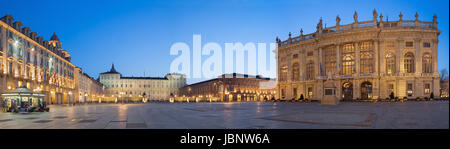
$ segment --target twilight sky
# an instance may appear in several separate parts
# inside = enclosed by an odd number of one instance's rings
[[[177,42],[185,42],[192,48],[193,34],[200,34],[202,38],[202,46],[208,42],[216,42],[224,48],[224,43],[231,42],[242,42],[267,43],[274,42],[277,36],[284,40],[288,37],[288,33],[292,31],[293,36],[298,36],[301,27],[306,35],[314,31],[321,16],[327,27],[335,25],[335,18],[338,14],[341,19],[341,24],[348,24],[353,22],[353,12],[358,11],[358,20],[364,21],[372,19],[372,12],[374,8],[386,18],[390,20],[398,20],[398,14],[402,11],[404,20],[414,20],[414,14],[418,11],[420,20],[431,21],[433,14],[438,14],[438,27],[442,32],[439,38],[439,70],[449,67],[449,0],[400,0],[396,1],[388,0],[366,1],[357,0],[353,1],[329,1],[317,0],[313,1],[279,0],[233,0],[221,1],[199,0],[186,1],[182,0],[94,0],[1,0],[0,11],[0,17],[11,13],[15,19],[23,22],[24,26],[28,26],[34,31],[48,40],[54,31],[63,43],[63,48],[71,53],[73,63],[91,76],[97,78],[99,73],[110,69],[111,63],[115,64],[117,70],[126,76],[145,76],[163,76],[169,72],[170,64],[177,56],[169,55],[170,47]],[[189,84],[205,79],[188,79]],[[203,60],[209,56],[202,56]]]

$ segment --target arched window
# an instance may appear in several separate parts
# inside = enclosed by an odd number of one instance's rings
[[[368,41],[369,42],[362,42],[360,46],[360,68],[361,74],[369,74],[373,73],[374,69],[373,46],[372,42]]]
[[[325,69],[323,73],[325,73],[322,75],[327,75],[329,71],[330,72],[333,74],[337,73],[336,72],[336,48],[332,46],[328,46],[330,47],[325,48],[324,53],[323,60],[325,63]]]
[[[354,57],[354,45],[352,44],[345,44],[342,49],[342,66],[343,66],[342,70],[342,74],[345,75],[350,75],[354,73],[355,71],[354,64],[355,66]]]
[[[297,81],[299,81],[300,77],[299,65],[298,63],[294,63],[292,67],[292,80]]]
[[[314,63],[311,59],[310,62],[309,60],[306,66],[306,77],[309,81],[310,80],[314,79]]]
[[[396,68],[395,61],[395,55],[391,54],[393,53],[388,53],[386,56],[386,73],[389,74],[394,74],[396,71],[395,66]]]
[[[282,66],[280,69],[280,81],[286,81],[288,72],[288,67],[286,66]]]
[[[422,63],[423,67],[422,65],[423,73],[432,73],[432,59],[430,54],[429,53],[425,53],[423,56]]]
[[[404,59],[404,68],[406,73],[414,73],[415,71],[414,55],[411,53],[409,52],[405,54]]]

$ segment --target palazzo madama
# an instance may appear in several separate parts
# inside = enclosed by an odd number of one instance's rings
[[[322,18],[317,25],[316,33],[304,34],[300,29],[300,35],[292,38],[289,32],[289,39],[282,41],[277,37],[277,76],[278,80],[277,87],[277,98],[284,99],[298,99],[301,95],[312,100],[321,100],[325,93],[324,84],[334,84],[335,90],[333,94],[341,100],[369,99],[386,98],[392,93],[398,98],[413,98],[430,96],[430,94],[439,95],[438,51],[438,37],[441,32],[437,27],[437,15],[433,16],[432,22],[420,21],[417,12],[414,20],[402,20],[403,14],[399,13],[399,20],[394,21],[383,19],[383,15],[373,10],[373,19],[368,21],[359,21],[357,11],[353,15],[354,23],[341,25],[339,16],[336,17],[336,25],[331,27],[323,28]]]

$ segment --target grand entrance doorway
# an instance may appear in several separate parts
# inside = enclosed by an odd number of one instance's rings
[[[351,82],[345,82],[344,84],[343,82],[342,88],[342,92],[343,100],[352,100],[353,96],[353,86]]]
[[[371,99],[372,97],[372,84],[370,82],[366,81],[367,82],[363,82],[361,85],[361,99]]]

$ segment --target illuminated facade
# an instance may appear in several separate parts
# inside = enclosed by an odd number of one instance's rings
[[[38,36],[36,32],[31,32],[30,27],[22,27],[22,23],[19,21],[15,21],[11,15],[6,15],[0,19],[0,93],[2,93],[13,90],[21,86],[25,86],[35,91],[45,93],[45,101],[49,104],[66,104],[73,103],[76,95],[74,94],[76,90],[76,78],[74,74],[75,66],[70,62],[71,58],[69,53],[63,49],[58,37],[54,33],[49,42],[44,40],[42,36]]]
[[[193,84],[184,87],[180,89],[180,93],[176,99],[178,101],[219,101],[261,101],[273,99],[271,98],[275,96],[275,90],[276,82],[268,78],[264,78],[259,76],[252,76],[240,74],[232,73],[234,74],[226,74],[222,75],[217,78]]]
[[[88,102],[89,103],[93,102],[97,103],[106,102],[112,102],[110,101],[106,101],[104,97],[104,92],[105,88],[103,84],[91,77],[87,74],[82,72],[82,69],[77,67],[76,69],[77,75],[78,85],[77,83],[78,89],[78,102],[80,103],[84,103]]]
[[[277,91],[277,97],[283,99],[297,99],[303,94],[306,99],[321,100],[325,93],[324,84],[333,84],[337,87],[335,92],[331,93],[340,99],[352,100],[357,99],[366,99],[387,98],[392,93],[399,98],[408,97],[406,98],[426,97],[432,93],[439,96],[438,53],[438,37],[441,32],[437,28],[437,17],[433,16],[433,22],[419,21],[417,12],[413,21],[402,19],[403,15],[400,13],[398,21],[386,21],[374,10],[372,20],[359,22],[357,13],[354,14],[354,23],[341,26],[339,16],[336,17],[336,26],[323,28],[322,20],[318,23],[316,32],[304,35],[301,29],[299,37],[291,37],[290,32],[288,40],[282,41],[277,38],[277,74],[278,78]]]
[[[149,100],[168,101],[171,95],[177,95],[180,88],[186,85],[186,80],[185,75],[179,74],[174,73],[168,74],[164,77],[124,77],[119,73],[115,69],[113,64],[111,70],[100,74],[100,81],[107,88],[105,92],[109,96],[114,96],[119,103],[124,100],[130,102],[139,102],[146,98]]]

